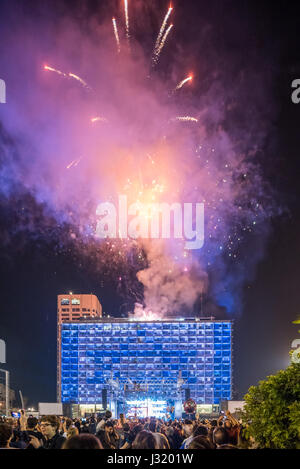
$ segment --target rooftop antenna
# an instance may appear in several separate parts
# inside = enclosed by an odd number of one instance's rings
[[[200,301],[200,317],[203,317],[203,289],[201,290]]]

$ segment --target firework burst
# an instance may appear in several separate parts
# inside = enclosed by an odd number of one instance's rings
[[[209,92],[202,100],[199,94],[192,104],[184,100],[186,85],[192,81],[191,75],[176,83],[165,75],[162,81],[159,72],[151,74],[151,68],[157,65],[173,26],[169,21],[173,8],[169,7],[156,38],[151,57],[142,57],[141,48],[136,46],[129,22],[128,0],[124,0],[118,22],[115,17],[108,24],[110,43],[100,55],[95,30],[84,38],[75,26],[70,35],[65,30],[57,40],[61,50],[54,49],[59,69],[44,64],[44,70],[61,78],[61,86],[56,86],[58,79],[53,79],[45,94],[31,97],[36,104],[28,121],[37,123],[30,135],[40,159],[36,158],[31,166],[32,156],[24,151],[22,171],[14,171],[17,183],[20,172],[25,175],[25,184],[56,218],[58,227],[72,226],[66,235],[84,257],[95,260],[102,274],[113,281],[128,301],[142,303],[148,312],[166,314],[191,311],[199,295],[207,293],[207,276],[212,269],[217,273],[217,288],[230,290],[226,262],[230,262],[230,270],[241,255],[240,245],[273,213],[268,190],[255,157],[258,146],[253,144],[253,126],[245,138],[224,128],[224,108],[225,96],[218,102]],[[124,194],[130,204],[200,203],[205,205],[205,244],[201,252],[190,254],[184,247],[184,239],[175,243],[165,239],[137,239],[95,240],[95,229],[98,221],[96,210],[99,203],[114,204],[119,196]],[[78,39],[67,46],[74,52],[74,44],[80,44],[78,55],[71,64],[69,54],[62,58],[61,52],[71,36]],[[131,41],[132,54],[126,54],[126,48],[119,44],[123,37]],[[78,74],[61,71],[71,69],[90,78],[93,89]],[[162,100],[162,94],[170,95],[167,90],[173,90],[171,99]],[[121,29],[123,14],[125,15],[125,29]],[[45,89],[38,83],[35,89]],[[93,91],[86,94],[81,88]],[[231,88],[227,96],[233,96]],[[137,215],[128,212],[129,217]]]

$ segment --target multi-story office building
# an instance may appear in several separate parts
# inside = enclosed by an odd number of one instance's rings
[[[61,356],[62,352],[61,347],[61,324],[65,322],[75,321],[102,317],[102,307],[97,297],[91,294],[84,294],[76,295],[71,292],[69,294],[63,295],[58,295],[57,300],[57,393],[58,401],[61,401],[61,396],[60,392],[61,386]]]
[[[62,316],[62,302],[68,299],[71,303],[75,298],[82,300],[86,295],[61,295],[57,298],[59,302],[58,341],[58,400],[64,403],[77,404],[90,407],[101,406],[104,392],[108,392],[108,400],[122,403],[122,407],[146,407],[146,400],[149,413],[149,399],[152,412],[155,402],[161,402],[163,406],[179,400],[184,401],[187,394],[199,405],[211,407],[223,400],[231,398],[232,380],[232,322],[227,320],[212,320],[196,318],[164,319],[160,321],[150,321],[130,319],[110,319],[101,317],[101,311],[94,297],[94,308],[89,307],[96,317],[73,316]]]
[[[58,298],[57,308],[58,318],[58,322],[76,320],[80,318],[87,319],[92,319],[98,317],[102,317],[102,307],[98,299],[95,295],[89,294],[84,294],[76,295],[70,292],[69,294],[65,295],[59,295]]]

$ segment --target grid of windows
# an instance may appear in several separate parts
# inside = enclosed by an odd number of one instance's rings
[[[199,404],[218,404],[220,399],[231,399],[231,344],[232,322],[212,321],[186,321],[180,322],[129,322],[61,323],[61,402],[88,403],[100,403],[102,399],[102,389],[107,387],[107,382],[112,376],[123,385],[129,380],[139,383],[147,383],[148,392],[156,391],[163,381],[171,383],[170,392],[176,393],[176,384],[180,371],[186,387],[190,388],[190,395]]]

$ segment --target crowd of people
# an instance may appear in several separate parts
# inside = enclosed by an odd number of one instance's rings
[[[52,415],[44,416],[39,419],[32,416],[26,417],[23,412],[19,419],[3,418],[0,424],[0,449],[27,449],[31,450],[54,449],[107,449],[111,450],[142,449],[167,449],[175,450],[186,449],[190,450],[205,449],[237,449],[249,447],[252,443],[244,439],[243,425],[228,411],[217,419],[206,419],[196,418],[196,420],[184,419],[166,421],[152,417],[140,419],[136,418],[127,419],[121,414],[119,419],[113,419],[109,409],[102,416],[85,419],[74,419],[59,417]]]

